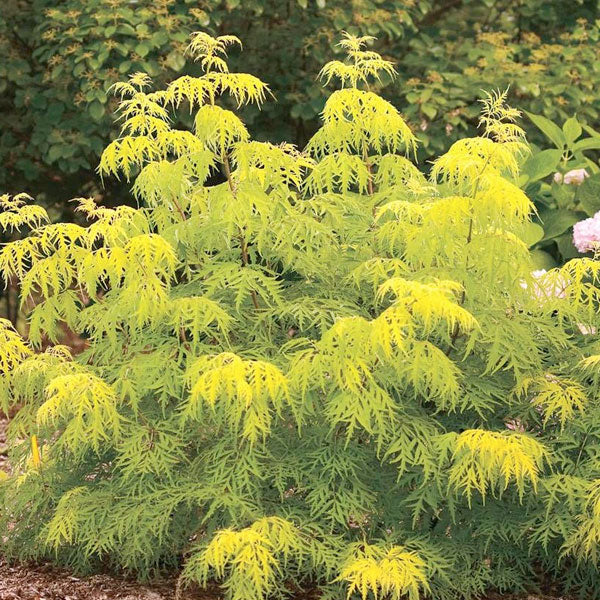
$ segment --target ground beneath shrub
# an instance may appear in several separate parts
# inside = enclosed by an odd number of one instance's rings
[[[85,577],[75,577],[65,571],[57,569],[49,565],[36,566],[30,565],[8,565],[0,560],[0,600],[174,600],[176,580],[167,580],[150,585],[144,585],[122,578],[100,575]],[[220,600],[217,589],[210,590],[188,589],[181,594],[180,600]],[[493,595],[481,600],[568,600],[554,596],[529,595],[516,597]]]
[[[37,566],[17,565],[8,565],[0,560],[0,600],[174,600],[176,580],[167,580],[151,585],[143,585],[125,579],[103,575],[97,575],[86,577],[74,577],[67,572],[48,565]],[[221,600],[217,589],[209,590],[189,589],[181,593],[180,600]],[[481,600],[568,600],[554,596],[529,595],[516,597],[493,595]]]
[[[0,560],[0,600],[146,600],[172,600],[175,596],[175,580],[168,580],[151,585],[144,585],[121,578],[104,575],[97,575],[86,577],[75,577],[65,571],[54,568],[49,565],[9,565]],[[215,600],[217,595],[202,593],[197,590],[188,590],[181,595],[181,600],[195,600],[200,599]]]

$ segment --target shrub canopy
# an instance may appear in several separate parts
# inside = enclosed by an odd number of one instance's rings
[[[461,139],[435,161],[429,178],[414,167],[415,137],[395,107],[372,91],[374,81],[394,75],[394,65],[366,47],[368,39],[345,35],[340,45],[346,57],[325,64],[320,77],[330,88],[321,126],[302,152],[290,145],[255,141],[231,105],[261,105],[271,100],[268,87],[253,75],[230,72],[224,53],[238,38],[195,33],[189,48],[203,75],[181,77],[154,91],[150,77],[140,72],[115,87],[122,132],[103,152],[99,173],[128,179],[141,206],[108,208],[82,197],[76,207],[89,224],[50,223],[45,211],[22,196],[2,198],[1,227],[29,232],[0,250],[0,270],[6,280],[19,279],[30,323],[24,338],[5,321],[0,326],[3,409],[19,409],[9,428],[14,474],[1,484],[3,552],[12,557],[50,557],[86,570],[103,563],[145,575],[183,563],[181,583],[222,579],[228,598],[259,600],[316,584],[326,596],[472,598],[492,588],[514,592],[532,586],[539,572],[588,597],[598,594],[596,565],[600,524],[598,368],[600,355],[596,336],[600,262],[578,258],[537,278],[527,243],[532,204],[515,182],[528,151],[518,112],[506,105],[506,93],[489,94],[482,103],[481,136]],[[64,326],[86,338],[86,348],[74,357],[60,342]],[[178,112],[192,113],[193,130],[176,128]],[[227,181],[212,185],[208,176],[221,168]]]

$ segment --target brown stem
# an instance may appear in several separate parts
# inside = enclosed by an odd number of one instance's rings
[[[223,154],[223,163],[226,176],[230,190],[235,200],[236,198],[236,193],[232,178],[229,159],[225,151]],[[240,234],[238,238],[240,243],[242,267],[246,267],[249,263],[249,257],[247,247],[247,243],[243,235],[243,233],[240,229]],[[255,309],[259,309],[258,297],[255,290],[251,290],[250,295]]]
[[[5,291],[6,307],[6,312],[8,320],[12,323],[13,327],[17,328],[16,327],[17,323],[16,322],[16,315],[17,311],[14,311],[13,315],[13,308],[11,303],[12,285],[11,281],[6,287]]]
[[[367,143],[363,143],[363,161],[367,169],[368,174],[368,178],[367,187],[368,195],[372,197],[374,194],[374,190],[372,170],[372,166],[369,160],[367,147]],[[373,218],[376,216],[376,206],[374,205],[372,209]]]
[[[455,343],[460,334],[460,328],[457,322],[453,329],[450,340],[450,344],[445,353],[447,357],[454,348]],[[473,198],[475,202],[479,189],[482,175],[489,163],[491,155],[485,162],[478,176],[473,193]],[[471,213],[468,232],[466,240],[466,245],[471,243],[473,232],[473,221],[472,210]],[[463,283],[463,289],[459,301],[460,307],[464,304],[466,297],[466,291]],[[468,270],[468,254],[465,258],[465,270]]]
[[[242,235],[239,236],[240,246],[241,244],[242,264],[243,266],[247,266],[249,262],[249,258],[247,248],[247,244],[245,240]]]
[[[187,217],[186,217],[184,212],[181,207],[174,198],[172,201],[180,215],[184,221],[187,220]]]
[[[255,309],[259,309],[260,307],[258,301],[257,295],[255,290],[251,290],[250,294],[251,294],[252,301]]]
[[[368,172],[368,180],[367,184],[368,190],[368,194],[373,197],[374,191],[372,172],[372,167],[368,159],[368,156],[365,151],[365,153],[363,159]]]
[[[240,236],[238,238],[240,243],[241,251],[242,266],[245,267],[249,264],[249,258],[247,248],[247,243],[242,234],[240,232]],[[255,290],[251,290],[250,292],[253,304],[256,310],[259,308],[258,298]]]
[[[192,352],[192,349],[190,345],[184,328],[182,326],[180,329],[180,338],[184,346],[188,351],[188,352]]]
[[[230,164],[229,159],[226,153],[224,151],[223,158],[223,163],[228,184],[231,192],[234,197],[236,196],[232,178]]]
[[[447,357],[449,356],[460,333],[460,328],[458,324],[459,323],[455,323],[451,336],[450,340],[450,344],[448,348],[445,353]],[[467,244],[469,244],[472,238],[473,224],[473,217],[471,217],[469,224],[469,229],[467,237]],[[461,307],[464,303],[466,296],[466,291],[463,285],[463,289],[459,300],[459,304]]]

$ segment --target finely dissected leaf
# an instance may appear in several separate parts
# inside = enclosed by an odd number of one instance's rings
[[[229,600],[263,600],[318,586],[323,597],[471,599],[495,590],[518,592],[532,588],[532,565],[589,591],[597,577],[600,511],[598,465],[600,454],[600,355],[598,350],[600,261],[585,257],[539,273],[529,246],[539,239],[532,202],[516,184],[522,163],[533,180],[547,172],[557,153],[525,162],[528,150],[517,111],[506,104],[507,92],[492,92],[484,97],[480,136],[459,140],[425,173],[412,162],[417,138],[397,108],[375,92],[396,74],[393,65],[369,47],[373,39],[345,34],[339,47],[345,55],[323,67],[321,79],[339,87],[325,102],[322,126],[303,148],[254,140],[235,107],[264,104],[270,95],[267,85],[252,75],[230,72],[226,53],[238,38],[195,32],[187,53],[199,63],[197,76],[183,75],[159,91],[144,72],[114,86],[121,132],[102,154],[99,174],[129,179],[137,203],[107,208],[92,198],[76,199],[77,224],[55,223],[26,195],[0,196],[0,227],[9,241],[0,248],[0,271],[5,284],[20,290],[23,319],[0,322],[0,408],[14,416],[7,431],[12,473],[0,482],[2,551],[9,558],[55,559],[87,571],[104,564],[143,575],[184,566],[178,587],[218,579]],[[559,134],[538,120],[558,141],[579,135],[573,120]],[[430,96],[424,96],[421,112],[431,115]],[[149,56],[151,39],[136,42]],[[169,62],[180,67],[181,53],[175,50]]]
[[[412,600],[419,599],[422,588],[428,589],[425,571],[425,563],[416,553],[408,551],[401,547],[394,546],[386,550],[381,548],[370,546],[361,549],[357,556],[352,557],[343,565],[339,578],[348,582],[348,597],[351,597],[354,591],[358,592],[364,600],[371,594],[376,598],[380,595],[398,599],[406,596]]]
[[[455,461],[450,470],[449,484],[465,491],[470,500],[473,490],[475,490],[485,497],[489,488],[499,487],[501,491],[505,490],[512,480],[516,484],[520,498],[524,495],[526,482],[530,482],[535,489],[543,462],[547,457],[547,449],[532,437],[507,431],[501,432],[493,432],[482,430],[467,430],[457,436],[454,457]]]

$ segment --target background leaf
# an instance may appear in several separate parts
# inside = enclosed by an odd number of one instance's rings
[[[543,115],[536,115],[526,111],[527,115],[538,128],[545,134],[548,139],[554,143],[557,148],[562,149],[566,143],[566,139],[562,130],[554,123]]]
[[[536,153],[530,156],[522,167],[521,173],[528,176],[528,182],[533,182],[541,179],[556,171],[556,169],[562,157],[562,151],[558,149],[548,149]]]
[[[575,117],[571,117],[565,121],[562,129],[568,146],[570,146],[578,139],[582,132],[582,128],[581,126]]]
[[[541,224],[544,230],[544,239],[551,239],[561,234],[571,227],[582,218],[582,213],[578,213],[570,210],[559,210],[547,210],[540,214],[540,218]]]

